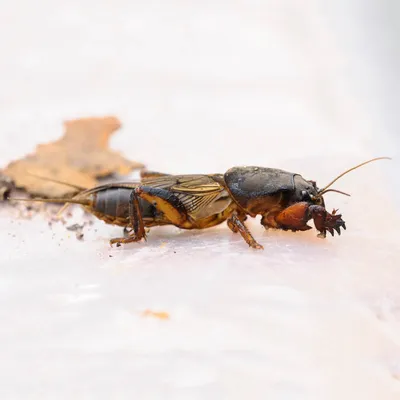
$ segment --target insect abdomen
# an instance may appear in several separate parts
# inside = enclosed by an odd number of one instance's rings
[[[105,221],[116,224],[126,225],[126,224],[130,217],[129,212],[129,206],[131,198],[131,194],[134,188],[116,187],[108,188],[93,195],[92,212]],[[143,219],[153,219],[156,214],[156,209],[152,204],[143,199],[139,198],[140,211]]]

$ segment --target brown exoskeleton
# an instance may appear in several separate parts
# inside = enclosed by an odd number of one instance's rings
[[[119,245],[123,243],[137,242],[146,238],[146,228],[164,225],[173,225],[183,229],[203,229],[215,226],[225,221],[233,232],[239,233],[251,248],[262,249],[245,225],[246,216],[254,217],[261,215],[261,224],[266,228],[271,228],[296,231],[305,231],[312,228],[306,223],[312,219],[320,237],[325,237],[327,231],[334,235],[334,230],[340,235],[340,228],[346,229],[345,223],[335,209],[332,213],[326,211],[323,195],[330,191],[348,195],[329,187],[345,174],[370,162],[388,157],[379,157],[365,162],[344,172],[322,189],[318,189],[316,182],[304,179],[301,175],[277,169],[250,166],[232,168],[224,174],[198,175],[171,175],[142,171],[141,182],[134,183],[130,182],[112,183],[81,191],[71,199],[32,199],[32,201],[40,201],[82,205],[86,210],[107,223],[129,228],[128,237],[114,238],[109,243]]]

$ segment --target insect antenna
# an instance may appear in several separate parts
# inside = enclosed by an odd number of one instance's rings
[[[391,160],[391,158],[389,157],[379,157],[364,162],[349,169],[345,171],[338,176],[327,185],[324,188],[320,189],[316,197],[321,197],[321,196],[329,191],[333,191],[345,194],[344,192],[340,192],[334,189],[329,189],[334,183],[342,177],[350,172],[363,166],[374,161],[386,159]]]
[[[327,193],[328,192],[333,192],[338,193],[343,195],[348,196],[350,197],[351,195],[345,192],[334,189],[328,189],[326,190],[321,193],[319,193],[319,196]]]

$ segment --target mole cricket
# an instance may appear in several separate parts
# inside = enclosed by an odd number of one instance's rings
[[[20,201],[35,201],[65,204],[61,211],[71,204],[79,204],[87,211],[106,223],[123,227],[127,230],[127,236],[109,240],[111,245],[147,240],[145,228],[167,225],[172,225],[182,229],[206,229],[226,222],[231,231],[239,234],[252,249],[264,249],[254,238],[245,224],[246,218],[261,215],[261,223],[266,229],[270,228],[303,232],[312,228],[306,223],[312,219],[320,237],[325,238],[328,231],[333,237],[335,230],[340,236],[341,228],[346,229],[345,222],[335,209],[330,213],[326,210],[324,196],[328,191],[350,196],[346,193],[330,188],[336,181],[349,172],[373,161],[391,158],[387,157],[379,157],[362,163],[345,171],[320,190],[315,181],[305,179],[299,174],[277,169],[252,166],[234,167],[223,174],[210,174],[172,175],[142,170],[140,182],[123,182],[109,183],[88,189],[46,178],[42,178],[76,188],[79,192],[71,198],[57,198],[9,199]]]

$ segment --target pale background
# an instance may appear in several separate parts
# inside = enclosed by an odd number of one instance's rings
[[[264,232],[257,219],[248,224],[266,251],[254,252],[224,225],[206,232],[181,232],[172,228],[152,229],[148,242],[110,250],[108,240],[122,231],[99,222],[85,232],[85,240],[80,242],[60,224],[49,228],[44,217],[20,221],[16,211],[3,205],[0,209],[0,399],[282,399],[389,400],[400,399],[400,353],[399,176],[399,33],[400,3],[396,1],[183,1],[3,0],[0,15],[0,157],[2,166],[32,151],[38,143],[56,139],[62,134],[62,120],[84,116],[116,115],[124,125],[112,141],[112,147],[154,169],[172,173],[222,172],[234,165],[249,164],[282,168],[301,173],[323,185],[341,171],[371,157],[387,155],[395,159],[372,164],[344,178],[336,187],[352,193],[351,199],[333,193],[327,196],[328,209],[339,208],[349,228],[341,237],[317,240],[315,231],[300,233]],[[171,320],[145,319],[139,314],[146,309],[169,312]],[[80,222],[83,213],[76,208],[73,221]]]

